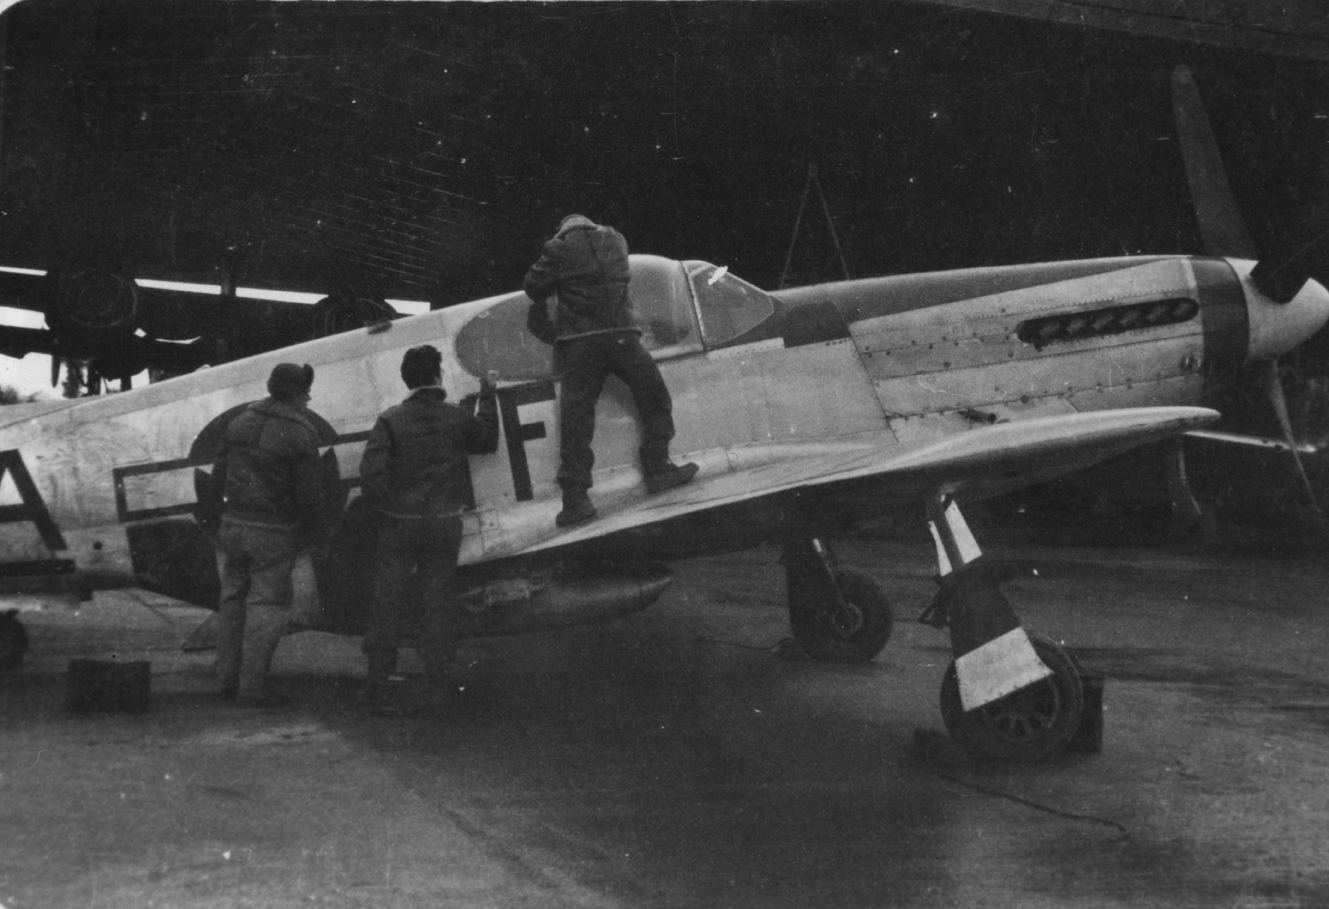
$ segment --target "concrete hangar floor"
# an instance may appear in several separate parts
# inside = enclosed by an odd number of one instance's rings
[[[1309,907],[1329,905],[1329,566],[1321,559],[1034,547],[995,549],[1021,569],[1005,590],[1029,627],[1063,641],[1106,677],[1103,750],[1040,765],[973,765],[916,745],[941,731],[937,686],[950,656],[946,634],[912,622],[934,592],[932,552],[922,545],[862,541],[840,546],[841,562],[875,576],[895,600],[898,626],[886,650],[871,664],[843,667],[779,659],[775,645],[787,632],[776,549],[682,563],[665,599],[639,616],[544,637],[471,643],[477,681],[469,699],[446,719],[372,719],[354,702],[362,667],[357,640],[308,633],[284,641],[275,668],[297,702],[288,710],[244,711],[213,697],[208,656],[179,650],[201,612],[138,591],[103,594],[77,608],[52,601],[20,601],[33,644],[24,666],[0,680],[0,900],[6,909],[73,906],[658,907]],[[67,662],[80,656],[152,661],[151,709],[145,714],[70,715],[62,710]]]

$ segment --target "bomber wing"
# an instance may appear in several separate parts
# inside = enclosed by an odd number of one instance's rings
[[[911,502],[938,492],[973,501],[1076,471],[1141,445],[1192,430],[1216,420],[1220,414],[1210,409],[1178,406],[1113,410],[1046,417],[980,427],[918,444],[875,445],[861,437],[841,443],[818,443],[811,452],[787,445],[751,446],[697,457],[703,471],[695,482],[660,495],[638,499],[620,507],[603,509],[597,521],[546,537],[519,550],[521,554],[564,546],[698,512],[801,489],[818,490],[870,480],[873,498],[884,505]]]
[[[48,327],[40,329],[0,325],[0,355],[22,359],[28,352],[88,362],[101,377],[123,379],[151,367],[175,374],[242,358],[399,316],[382,298],[359,295],[347,285],[311,304],[271,298],[272,292],[194,286],[194,290],[153,280],[132,280],[122,275],[94,272],[22,271],[0,268],[0,305],[44,313]]]

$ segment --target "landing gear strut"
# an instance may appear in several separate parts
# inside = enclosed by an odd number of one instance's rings
[[[999,572],[983,556],[954,502],[938,497],[928,502],[932,531],[937,544],[942,587],[936,600],[920,619],[931,625],[950,628],[955,659],[946,671],[941,688],[942,718],[952,738],[972,755],[981,759],[1028,762],[1046,760],[1058,755],[1079,732],[1086,708],[1082,671],[1069,653],[1044,636],[1027,634],[999,588]]]
[[[17,610],[11,609],[0,613],[0,671],[17,668],[21,663],[28,646],[28,640],[26,630],[17,618]]]
[[[784,557],[792,634],[807,654],[817,659],[854,663],[869,661],[881,651],[893,630],[893,612],[880,587],[869,576],[837,567],[833,552],[825,542],[816,538],[790,540],[784,546]]]

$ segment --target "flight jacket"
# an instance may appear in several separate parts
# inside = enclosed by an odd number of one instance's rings
[[[528,315],[528,326],[534,335],[547,343],[606,332],[641,331],[632,325],[628,296],[630,274],[627,242],[617,230],[582,217],[572,219],[551,239],[544,244],[542,255],[528,270],[523,283],[524,290],[533,302]],[[557,305],[552,321],[545,300],[557,293]]]
[[[496,398],[493,390],[481,391],[475,416],[446,401],[446,391],[436,385],[416,389],[401,403],[381,413],[368,438],[359,470],[364,493],[372,506],[387,517],[416,518],[457,514],[471,505],[467,454],[487,454],[496,451],[499,437]]]
[[[293,530],[301,541],[312,544],[324,542],[328,534],[330,522],[324,499],[318,455],[318,435],[305,407],[268,398],[250,405],[229,422],[214,470],[215,486],[223,493],[223,517],[242,523],[277,526]]]

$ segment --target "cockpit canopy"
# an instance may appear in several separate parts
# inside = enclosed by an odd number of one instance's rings
[[[729,273],[727,268],[700,261],[678,261],[650,255],[631,255],[629,297],[634,323],[641,330],[641,341],[657,361],[763,338],[762,327],[773,324],[776,302],[768,293]],[[461,329],[456,340],[456,353],[461,366],[476,377],[495,369],[504,381],[525,381],[550,378],[553,373],[553,348],[537,340],[526,327],[530,299],[521,291],[500,298]]]

